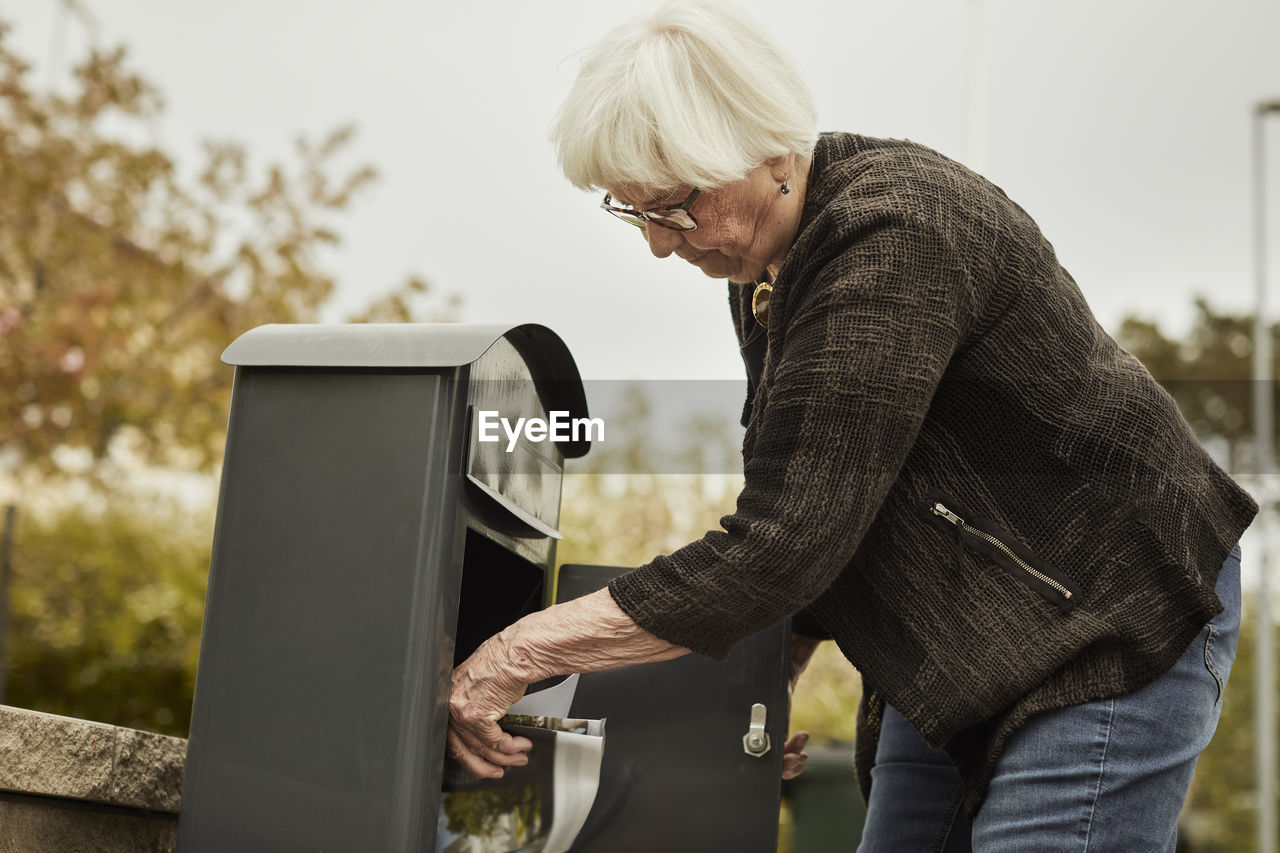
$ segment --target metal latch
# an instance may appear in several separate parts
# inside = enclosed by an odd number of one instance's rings
[[[761,757],[768,753],[771,747],[769,735],[765,730],[766,716],[767,710],[765,705],[757,703],[752,706],[749,728],[747,732],[743,737],[743,746],[746,754],[755,757]]]

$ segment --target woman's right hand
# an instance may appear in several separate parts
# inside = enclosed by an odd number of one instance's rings
[[[578,672],[595,672],[619,666],[668,660],[689,652],[644,630],[619,608],[606,588],[593,593],[528,615],[489,639],[453,671],[447,738],[447,753],[479,778],[502,778],[505,767],[526,765],[532,744],[527,738],[514,737],[501,729],[497,723],[531,683],[552,676]]]
[[[515,737],[499,728],[498,722],[513,703],[523,695],[527,686],[509,672],[508,657],[503,636],[499,635],[489,639],[453,671],[446,742],[448,754],[478,778],[502,778],[505,767],[528,764],[527,751],[532,748],[532,742],[523,737]]]

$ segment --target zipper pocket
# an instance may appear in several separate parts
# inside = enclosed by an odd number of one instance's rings
[[[1004,570],[1043,596],[1066,614],[1079,604],[1079,589],[1070,579],[1050,566],[1041,558],[993,522],[972,515],[954,500],[934,493],[927,500],[928,517],[939,529],[953,531],[959,539],[987,556]]]

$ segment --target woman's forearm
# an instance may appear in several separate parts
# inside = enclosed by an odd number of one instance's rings
[[[668,660],[686,654],[689,650],[661,639],[642,628],[620,609],[606,588],[595,593],[530,614],[507,628],[494,639],[503,649],[513,677],[525,683],[531,683],[552,676],[570,673],[599,671],[626,665]]]

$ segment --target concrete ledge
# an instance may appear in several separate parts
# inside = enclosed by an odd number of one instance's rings
[[[0,790],[22,794],[39,795],[177,815],[180,807],[187,742],[183,739],[0,705]]]

